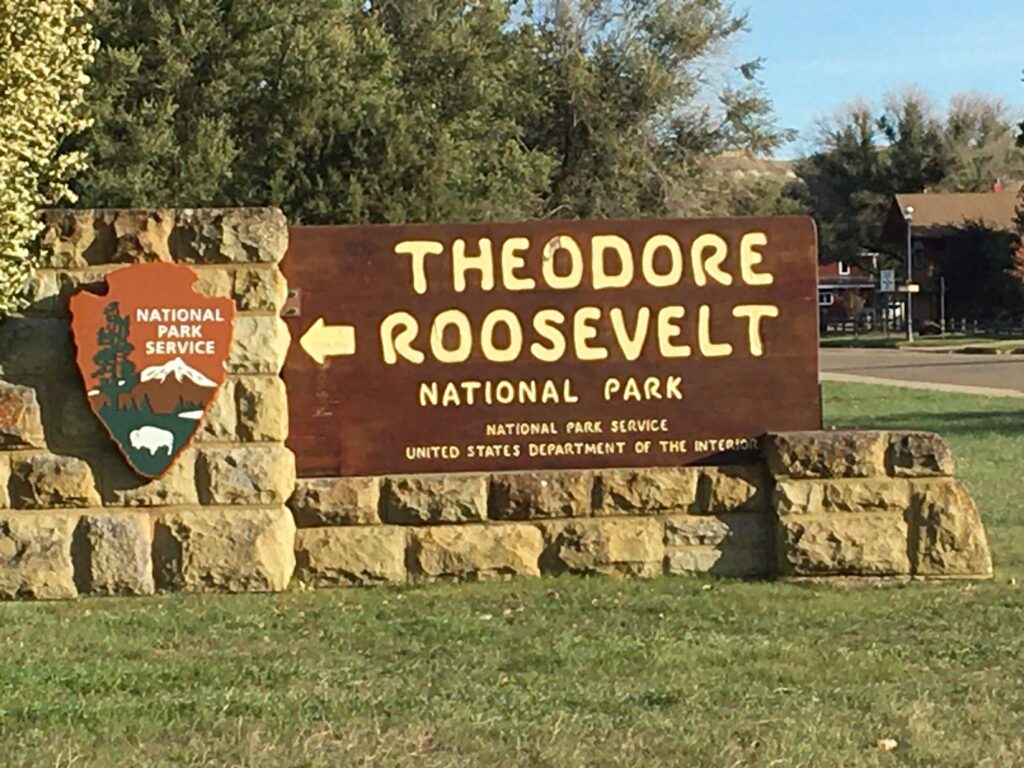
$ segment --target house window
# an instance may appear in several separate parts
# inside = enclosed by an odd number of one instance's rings
[[[838,261],[838,275],[843,276],[850,276],[850,267],[844,261]]]
[[[824,291],[819,293],[819,306],[824,307],[828,307],[834,304],[835,297],[833,293],[828,291]]]

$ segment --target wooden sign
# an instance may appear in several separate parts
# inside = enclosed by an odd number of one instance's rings
[[[187,266],[165,263],[131,265],[108,275],[108,294],[79,293],[71,298],[72,329],[77,349],[77,362],[84,381],[90,405],[120,449],[130,466],[143,477],[161,477],[190,443],[226,375],[225,363],[231,343],[234,302],[229,298],[210,298],[192,290],[197,275]]]
[[[293,295],[285,314],[294,339],[284,370],[290,401],[290,440],[301,476],[578,468],[668,466],[744,459],[764,431],[820,428],[820,397],[817,376],[816,232],[809,217],[748,219],[595,221],[294,228],[283,268]]]

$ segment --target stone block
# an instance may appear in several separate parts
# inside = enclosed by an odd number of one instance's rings
[[[287,438],[289,422],[288,402],[284,381],[276,376],[246,376],[238,379],[234,391],[237,426],[236,432],[238,439],[251,442],[270,441],[282,442]]]
[[[768,511],[772,485],[763,465],[734,465],[736,466],[708,467],[701,471],[699,495],[702,499],[702,510],[714,514],[737,511],[754,512]]]
[[[37,374],[62,374],[69,378],[79,375],[74,366],[74,357],[69,327],[66,321],[53,318],[23,317],[9,317],[0,321],[0,374],[8,377]]]
[[[170,261],[169,238],[175,223],[175,212],[166,209],[154,210],[137,209],[133,210],[58,210],[45,212],[43,216],[44,230],[40,239],[41,263],[48,267],[63,269],[80,269],[94,264]]]
[[[544,532],[546,544],[541,566],[545,573],[557,574],[562,573],[602,574],[616,576],[651,577],[661,573],[665,549],[663,544],[664,524],[659,518],[585,519],[544,523],[539,524]]]
[[[862,478],[886,475],[885,457],[888,441],[887,434],[880,432],[854,431],[808,431],[767,434],[762,440],[761,449],[770,472],[778,479],[850,478],[855,477]]]
[[[771,551],[767,546],[756,548],[741,547],[726,547],[721,549],[713,547],[693,547],[668,551],[665,558],[665,572],[670,575],[705,574],[744,578],[761,578],[769,575],[771,567],[770,559]]]
[[[279,314],[287,297],[287,285],[283,275],[276,267],[262,268],[242,268],[235,271],[233,277],[232,295],[239,311],[267,312]]]
[[[483,521],[487,519],[488,477],[478,475],[436,475],[400,477],[386,479],[383,486],[382,516],[385,523],[418,525]]]
[[[561,471],[557,472],[531,472],[495,475],[490,480],[490,516],[495,519],[521,520],[532,519],[577,517],[590,515],[592,510],[594,477],[592,472]]]
[[[987,539],[977,507],[961,481],[950,479],[937,481],[915,483],[913,491],[913,510],[910,547],[914,575],[933,577],[991,577],[993,570]]]
[[[694,468],[660,468],[633,470],[613,470],[601,472],[597,482],[595,515],[642,515],[667,511],[681,513],[696,511],[698,507],[698,483],[701,471]]]
[[[910,574],[910,562],[908,556],[908,523],[898,514],[863,514],[836,515],[825,517],[786,517],[779,520],[776,532],[778,566],[781,574],[791,576],[851,575],[856,576],[904,576]]]
[[[84,388],[79,380],[72,382],[48,382],[45,386],[45,405],[47,414],[55,414],[56,418],[48,419],[47,428],[49,443],[56,449],[61,450],[74,447],[89,446],[101,446],[115,450],[111,437],[89,405]]]
[[[40,406],[34,389],[0,381],[0,450],[7,450],[23,448],[45,448],[45,439]]]
[[[234,441],[237,430],[237,413],[235,403],[235,391],[236,383],[235,379],[229,377],[222,384],[204,416],[201,428],[196,438],[199,442],[218,441]]]
[[[697,516],[673,517],[665,519],[665,544],[670,547],[708,546],[715,547],[747,547],[757,549],[767,549],[772,526],[769,514],[747,513],[724,513],[716,516],[701,515]]]
[[[19,291],[19,295],[27,309],[26,313],[49,314],[64,314],[66,310],[66,303],[62,308],[59,299],[59,286],[57,274],[54,270],[37,269]]]
[[[406,528],[393,526],[309,528],[299,530],[296,535],[296,576],[304,582],[317,586],[361,586],[385,583],[401,583],[406,581],[405,553],[406,549]]]
[[[890,474],[899,477],[953,476],[955,472],[955,463],[952,454],[944,440],[938,434],[923,432],[894,432],[889,435],[887,463]]]
[[[295,460],[291,451],[281,445],[264,445],[223,448],[204,447],[199,450],[196,471],[197,486],[201,503],[220,505],[269,505],[284,504],[293,493],[295,486]]]
[[[339,477],[325,478],[297,479],[294,494],[288,502],[299,528],[327,526],[346,526],[375,525],[380,523],[379,509],[381,493],[381,479],[372,477]]]
[[[98,507],[101,503],[91,468],[85,461],[73,457],[43,453],[21,455],[12,460],[10,485],[11,505],[17,509],[44,509]]]
[[[128,507],[151,507],[181,505],[197,505],[199,501],[196,485],[196,449],[189,448],[182,452],[162,477],[155,479],[142,478],[131,470],[124,458],[119,454],[109,455],[103,459],[102,492],[104,503],[109,506]]]
[[[544,548],[543,536],[538,529],[528,524],[503,524],[430,527],[410,530],[407,560],[410,578],[416,581],[447,579],[462,581],[483,581],[519,576],[539,576],[539,560]]]
[[[197,266],[193,268],[198,278],[193,286],[195,290],[207,296],[228,298],[233,296],[234,274],[230,271],[222,267],[204,266]]]
[[[288,329],[283,319],[269,315],[240,315],[235,318],[232,344],[228,362],[229,371],[233,373],[262,374],[278,374],[282,367],[291,341]]]
[[[10,507],[10,498],[8,489],[10,478],[11,463],[8,455],[0,453],[0,511]]]
[[[0,517],[0,598],[69,599],[77,596],[71,550],[74,532],[78,519],[77,515],[54,513],[50,514],[38,513],[29,514],[3,513]]]
[[[775,487],[773,505],[778,516],[876,512],[888,512],[903,516],[911,505],[911,488],[908,480],[887,478],[816,481],[779,481]]]
[[[176,225],[170,237],[171,252],[177,260],[188,263],[207,264],[250,263],[278,263],[283,257],[288,247],[288,224],[282,212],[275,208],[250,208],[246,209],[189,209],[177,211]]]
[[[153,566],[151,554],[153,539],[153,524],[148,514],[91,515],[83,517],[76,535],[79,542],[75,548],[77,579],[80,592],[101,595],[141,595],[154,593]]]
[[[282,591],[287,587],[295,567],[295,526],[290,512],[282,506],[264,509],[248,508],[234,510],[190,509],[163,512],[155,519],[153,551],[155,580],[158,589],[194,592],[213,592]]]

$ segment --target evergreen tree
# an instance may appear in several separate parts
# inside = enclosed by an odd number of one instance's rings
[[[118,302],[110,302],[104,310],[105,325],[97,331],[98,350],[93,359],[98,368],[91,375],[98,378],[98,390],[107,397],[109,409],[120,410],[120,394],[131,391],[139,381],[134,363],[128,357],[135,347],[129,342],[130,324],[130,317],[120,315]]]

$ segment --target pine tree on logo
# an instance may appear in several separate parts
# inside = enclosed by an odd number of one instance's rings
[[[91,374],[99,379],[98,388],[107,398],[109,407],[114,410],[120,410],[120,394],[131,391],[139,381],[135,365],[128,357],[135,347],[128,342],[130,317],[120,315],[118,302],[111,302],[104,310],[105,326],[98,331],[97,338],[99,349],[92,359],[98,368]]]

